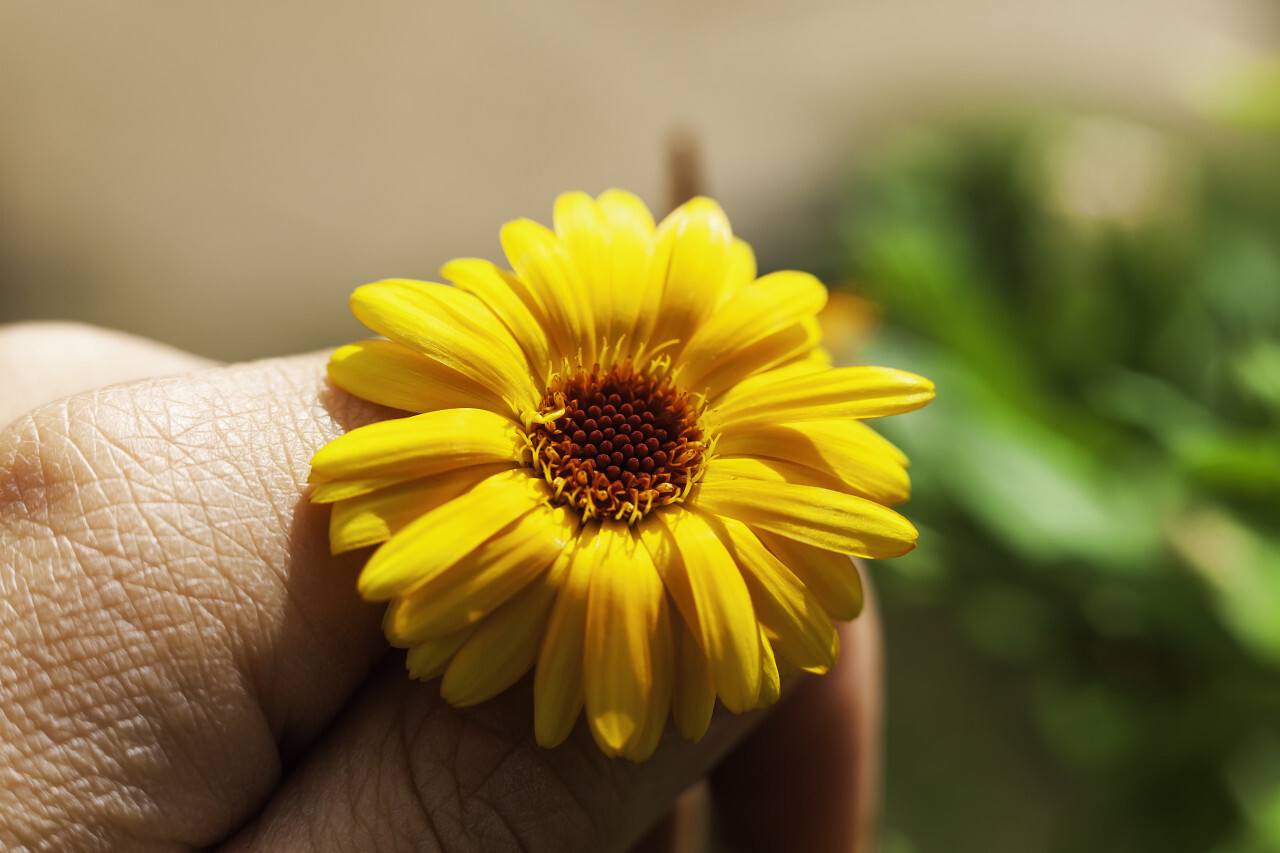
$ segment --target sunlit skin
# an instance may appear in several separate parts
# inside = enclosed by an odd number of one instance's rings
[[[0,432],[0,733],[0,848],[54,851],[539,850],[557,851],[698,850],[697,820],[671,810],[681,792],[708,774],[724,837],[740,850],[861,851],[873,824],[880,685],[878,631],[874,608],[841,629],[841,660],[828,676],[792,678],[776,711],[717,716],[705,738],[689,745],[669,730],[651,760],[641,764],[603,757],[581,721],[563,746],[550,750],[534,746],[528,681],[475,708],[450,708],[436,686],[406,679],[402,652],[388,649],[379,626],[382,607],[361,602],[353,583],[365,553],[331,556],[326,545],[327,511],[304,500],[310,456],[344,431],[389,414],[338,390],[325,379],[326,353],[225,367],[143,340],[72,325],[0,327],[0,420],[14,422]]]

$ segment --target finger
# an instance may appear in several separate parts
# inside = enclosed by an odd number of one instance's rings
[[[51,322],[29,322],[0,327],[0,387],[5,391],[0,397],[0,426],[10,423],[19,416],[39,406],[67,396],[111,384],[150,377],[181,373],[213,365],[211,361],[153,341],[116,331],[73,323]]]
[[[871,849],[878,803],[879,741],[882,686],[880,628],[873,597],[868,594],[866,610],[857,620],[840,626],[842,647],[839,662],[828,675],[801,679],[770,716],[712,773],[711,788],[722,834],[731,849],[744,853],[799,849],[811,853],[858,853]],[[865,590],[871,588],[863,571]]]
[[[169,851],[215,843],[261,807],[291,756],[326,724],[384,651],[376,609],[359,601],[353,585],[359,559],[328,556],[325,516],[302,498],[311,453],[348,427],[373,419],[382,412],[325,386],[323,355],[311,355],[102,389],[35,410],[0,432],[0,760],[0,849]]]
[[[709,791],[705,780],[700,780],[684,792],[664,817],[647,832],[629,853],[701,853],[707,849],[708,839],[707,811],[709,806]]]
[[[581,722],[564,744],[551,750],[536,746],[532,729],[532,692],[529,678],[489,702],[468,709],[452,709],[440,699],[437,684],[406,681],[400,659],[387,660],[368,687],[285,784],[254,825],[220,849],[220,853],[278,853],[365,850],[392,851],[544,851],[593,853],[628,850],[694,781],[702,777],[759,718],[759,713],[718,716],[699,744],[687,744],[670,730],[652,758],[641,764],[604,757]]]

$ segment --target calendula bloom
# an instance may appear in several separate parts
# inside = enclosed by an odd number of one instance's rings
[[[685,739],[697,741],[708,727],[715,700],[739,714],[778,699],[780,674],[830,669],[838,652],[834,620],[852,619],[863,605],[858,573],[846,555],[890,558],[913,548],[917,530],[888,506],[908,497],[907,459],[861,420],[916,409],[934,397],[932,383],[911,373],[871,366],[832,368],[820,345],[816,318],[827,292],[812,275],[786,270],[758,278],[752,249],[733,235],[721,207],[705,197],[689,201],[656,226],[641,200],[611,190],[596,198],[573,192],[556,199],[553,231],[527,219],[510,222],[500,233],[510,272],[484,260],[453,260],[441,272],[451,285],[405,280],[382,281],[356,289],[350,303],[357,318],[382,337],[341,347],[332,355],[328,373],[338,386],[365,399],[414,414],[353,429],[314,456],[312,501],[333,504],[329,538],[334,553],[378,545],[357,580],[365,599],[389,602],[383,627],[392,644],[406,648],[409,673],[422,680],[442,677],[441,694],[453,705],[477,704],[504,690],[533,668],[535,731],[539,744],[552,747],[565,739],[583,710],[603,752],[642,761],[654,751],[670,715]]]

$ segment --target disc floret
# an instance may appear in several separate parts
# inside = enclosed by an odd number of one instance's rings
[[[681,390],[669,375],[657,376],[636,371],[629,359],[609,367],[578,368],[552,377],[537,416],[529,420],[528,434],[533,465],[552,487],[552,504],[577,507],[585,520],[604,517],[633,524],[655,508],[682,501],[700,477],[708,448],[700,421],[700,398]]]

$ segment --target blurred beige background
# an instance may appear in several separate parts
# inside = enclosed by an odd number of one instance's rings
[[[136,332],[219,359],[247,358],[333,344],[360,333],[344,307],[348,291],[365,281],[396,275],[431,278],[444,260],[462,255],[498,256],[498,224],[521,214],[548,221],[553,195],[565,189],[631,188],[657,207],[664,203],[664,144],[674,127],[692,127],[701,141],[709,187],[727,208],[738,232],[758,245],[767,267],[821,225],[823,195],[860,149],[897,123],[990,101],[1081,103],[1176,124],[1195,122],[1192,94],[1225,67],[1264,48],[1274,8],[1261,0],[969,0],[730,2],[591,3],[585,0],[485,3],[179,2],[0,2],[0,319],[75,318]]]

